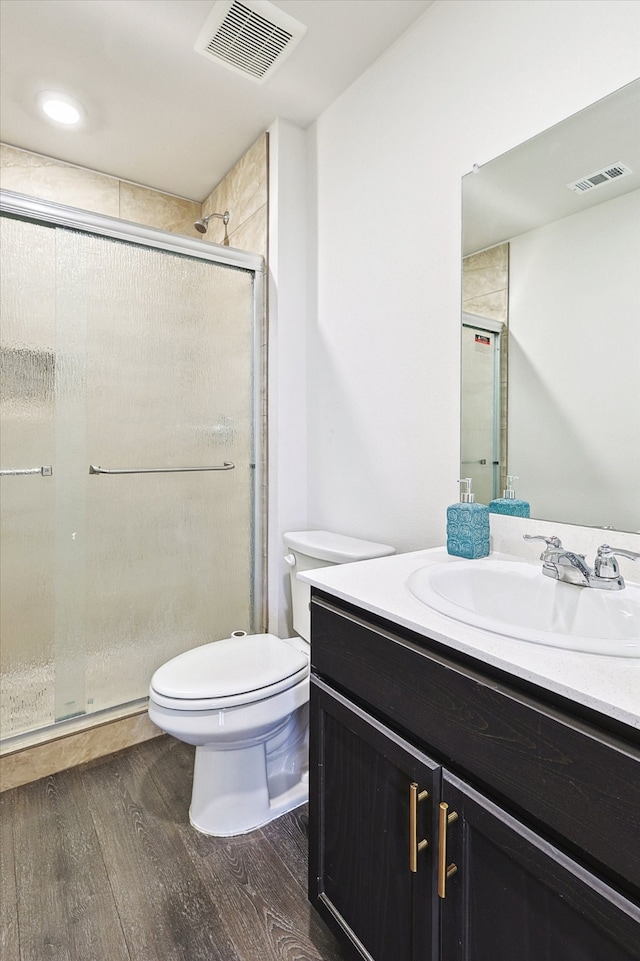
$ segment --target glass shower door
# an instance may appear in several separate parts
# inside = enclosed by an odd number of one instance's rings
[[[1,335],[0,478],[0,732],[3,736],[49,724],[55,720],[55,512],[57,475],[55,469],[55,392],[56,358],[55,290],[55,232],[42,226],[0,219],[0,240],[2,248],[0,294]]]
[[[29,499],[19,518],[13,502],[2,503],[12,540],[2,547],[10,556],[9,610],[7,617],[5,684],[15,697],[47,702],[47,713],[35,709],[19,722],[14,710],[5,735],[134,701],[146,695],[151,674],[160,663],[188,648],[228,635],[234,629],[252,630],[254,518],[253,352],[254,282],[251,271],[85,233],[2,220],[11,232],[29,228],[55,237],[54,287],[38,298],[47,303],[52,359],[38,361],[53,370],[49,405],[40,417],[40,431],[53,464],[52,478],[2,478],[4,484],[24,481],[18,496]],[[3,453],[2,467],[33,452],[20,450],[26,421],[33,418],[34,403],[22,396],[4,415],[13,421],[14,451]],[[25,480],[40,481],[38,539],[50,549],[39,552],[37,568],[32,568],[34,484],[28,496]],[[4,354],[17,342],[29,343],[28,334],[12,330]],[[39,631],[34,631],[23,611],[38,607]],[[48,603],[34,603],[37,582]],[[21,324],[29,330],[34,321],[28,309]],[[28,276],[41,274],[31,260]]]
[[[461,477],[470,477],[476,502],[487,505],[494,497],[500,496],[500,405],[501,399],[500,376],[500,334],[485,327],[471,325],[463,320],[462,337],[461,458]]]

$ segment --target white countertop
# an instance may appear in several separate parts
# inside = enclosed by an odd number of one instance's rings
[[[447,646],[631,726],[640,730],[640,658],[617,657],[563,650],[549,646],[517,640],[469,626],[431,610],[412,595],[407,586],[408,579],[414,571],[434,563],[459,563],[462,559],[448,555],[445,548],[430,549],[298,573],[299,579],[356,606],[442,643]],[[495,553],[494,557],[528,563],[523,558]]]

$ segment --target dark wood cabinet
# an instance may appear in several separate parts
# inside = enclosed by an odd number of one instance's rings
[[[373,958],[379,961],[435,961],[438,957],[437,907],[433,885],[433,841],[441,778],[439,765],[315,678],[311,692],[313,724],[311,735],[313,781],[313,839],[310,849],[311,900],[321,902],[324,915],[332,927],[347,935],[355,958]]]
[[[640,957],[640,916],[636,883],[640,873],[640,756],[633,743],[604,733],[521,692],[432,646],[343,603],[316,593],[312,607],[312,655],[309,898],[354,958],[372,961],[638,961]],[[589,835],[595,828],[601,837],[592,842]],[[587,792],[585,771],[593,783]]]
[[[448,813],[455,812],[455,821],[447,827],[446,865],[456,864],[456,871],[447,879],[441,906],[442,960],[452,961],[632,961],[640,957],[640,915],[634,905],[550,843],[448,771],[443,770],[442,797]]]

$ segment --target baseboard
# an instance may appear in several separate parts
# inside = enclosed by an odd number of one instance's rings
[[[149,719],[145,709],[138,709],[135,713],[113,720],[99,723],[94,726],[5,754],[0,760],[0,792],[28,783],[58,772],[110,754],[163,734]]]

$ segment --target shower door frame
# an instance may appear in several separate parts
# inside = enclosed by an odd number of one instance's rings
[[[265,292],[266,266],[263,256],[115,218],[5,190],[0,190],[0,214],[22,220],[74,230],[226,266],[240,268],[253,274],[252,407],[251,463],[253,474],[251,539],[253,552],[250,591],[252,599],[252,631],[263,630],[266,622],[266,568],[264,546],[266,542],[266,475],[264,426],[266,422],[266,403],[264,386],[266,382]],[[120,705],[67,721],[58,721],[41,729],[5,738],[5,747],[44,734],[59,736],[61,725],[75,727],[74,721],[100,723],[109,715],[122,709]],[[129,703],[125,706],[134,711],[144,700]]]
[[[507,327],[502,322],[468,312],[462,312],[461,333],[466,329],[488,334],[494,339],[491,346],[493,365],[492,396],[492,430],[491,463],[486,466],[491,466],[491,484],[492,488],[491,499],[501,496],[502,489],[506,486],[506,441],[502,424],[506,423],[506,409],[504,410],[502,358]],[[469,460],[464,458],[466,437],[465,433],[464,410],[461,408],[461,477],[475,474],[473,469],[474,465],[484,466],[488,458],[481,460]],[[462,348],[461,353],[461,368],[462,392],[464,392],[464,357]],[[481,486],[477,477],[472,476],[474,493],[479,497],[478,490]]]

